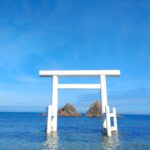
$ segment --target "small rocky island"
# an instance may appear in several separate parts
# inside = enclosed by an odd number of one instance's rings
[[[95,101],[86,113],[86,116],[89,117],[100,117],[102,114],[102,106],[100,102],[98,101],[96,101],[96,103]]]
[[[67,103],[64,107],[58,110],[58,115],[61,116],[72,116],[76,117],[81,116],[81,114],[77,112],[73,105],[69,103]]]
[[[68,117],[70,116],[77,117],[81,116],[81,114],[77,112],[76,108],[71,104],[69,103],[67,103],[64,107],[58,110],[58,116],[68,116]],[[86,113],[86,116],[89,117],[102,117],[102,105],[100,101],[95,101],[92,105],[88,110]],[[40,114],[44,116],[48,114],[46,113],[42,113],[43,114]],[[121,117],[121,115],[117,114],[117,117]]]

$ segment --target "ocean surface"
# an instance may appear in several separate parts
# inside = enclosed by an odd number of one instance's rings
[[[112,137],[107,137],[102,134],[102,123],[101,118],[74,117],[59,117],[58,122],[58,132],[50,135],[46,136],[45,132],[46,122],[46,116],[43,116],[39,113],[0,113],[0,150],[150,150],[150,116],[146,115],[124,115],[120,118],[118,118],[118,122],[119,134],[113,134]]]

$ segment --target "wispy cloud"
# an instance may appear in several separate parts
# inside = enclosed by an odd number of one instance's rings
[[[150,105],[150,90],[147,88],[136,88],[138,89],[134,89],[120,92],[121,91],[108,91],[108,102],[111,107],[117,107],[118,111],[122,113],[132,113],[134,110],[134,113],[142,113],[147,112],[145,113],[150,113],[150,111],[148,107],[146,107]],[[79,98],[75,105],[80,109],[78,110],[85,111],[90,107],[93,102],[97,100],[101,100],[99,92],[92,92],[88,94],[86,94],[86,93],[78,95]],[[145,108],[145,110],[142,109]]]

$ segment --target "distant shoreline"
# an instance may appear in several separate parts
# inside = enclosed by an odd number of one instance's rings
[[[0,111],[0,113],[10,113],[14,114],[12,113],[16,114],[14,113],[20,114],[18,113],[23,114],[24,112],[24,114],[28,113],[29,114],[41,114],[45,112],[27,112],[23,111],[25,112],[21,111],[23,112],[19,111],[21,112],[17,111]],[[134,115],[143,116],[150,116],[150,114],[129,114],[123,113],[119,115],[122,115],[120,116],[127,115],[133,115],[136,116]],[[84,116],[86,113],[80,113]],[[66,117],[64,116],[58,116],[61,117]],[[89,118],[90,118],[90,117],[89,116]]]

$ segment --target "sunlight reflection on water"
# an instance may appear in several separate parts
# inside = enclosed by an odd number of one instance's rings
[[[44,149],[42,150],[57,150],[58,148],[58,136],[57,132],[52,132],[51,134],[47,135],[45,143],[43,145]]]
[[[78,143],[74,144],[69,144],[69,143],[67,144],[59,143],[58,137],[58,133],[56,132],[52,132],[51,134],[47,135],[46,140],[43,145],[43,150],[59,150],[63,149],[68,150],[72,150],[77,149],[76,144]],[[112,137],[108,137],[104,135],[104,137],[102,134],[101,139],[99,137],[100,142],[101,140],[101,144],[100,146],[96,148],[96,147],[94,148],[93,146],[93,150],[95,150],[95,148],[101,150],[116,150],[118,145],[119,145],[119,138],[118,134],[113,134]],[[78,146],[78,149],[85,149],[85,147],[85,146],[81,144],[79,148]],[[86,147],[86,149],[92,150],[91,149],[90,147]]]
[[[119,145],[119,138],[118,134],[115,133],[111,136],[113,137],[102,136],[102,140],[103,150],[116,150],[118,145]]]

